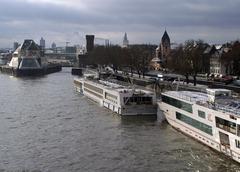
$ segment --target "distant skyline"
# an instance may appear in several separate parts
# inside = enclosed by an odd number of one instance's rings
[[[124,33],[127,33],[130,44],[139,43],[146,43],[159,44],[166,27],[172,42],[181,43],[188,39],[201,39],[209,43],[224,43],[228,41],[232,41],[240,38],[240,0],[230,0],[226,1],[222,0],[150,0],[100,0],[40,0],[0,0],[0,48],[11,47],[15,41],[22,43],[24,39],[33,39],[38,43],[42,36],[46,41],[46,46],[50,47],[53,41],[58,45],[65,45],[66,40],[72,44],[69,45],[80,44],[85,44],[85,34],[94,34],[96,37],[109,39],[114,44],[122,44]],[[100,39],[95,41],[101,43]]]

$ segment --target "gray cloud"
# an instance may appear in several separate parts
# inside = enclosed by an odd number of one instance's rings
[[[69,0],[40,1],[28,0],[2,0],[0,6],[0,20],[1,24],[0,31],[0,47],[5,46],[10,46],[14,40],[21,41],[25,38],[32,38],[38,40],[42,35],[47,40],[49,44],[53,41],[61,43],[67,40],[73,43],[84,43],[84,34],[92,33],[102,37],[108,38],[114,43],[121,43],[124,32],[127,32],[132,43],[158,43],[166,26],[172,40],[176,42],[182,42],[187,39],[193,38],[196,39],[200,38],[212,43],[219,43],[239,38],[240,18],[240,12],[238,9],[240,6],[240,1],[236,0],[230,0],[226,1],[222,0],[180,0],[147,0],[120,0]]]

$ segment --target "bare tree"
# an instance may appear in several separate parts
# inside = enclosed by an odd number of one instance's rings
[[[171,60],[168,65],[168,69],[169,68],[185,76],[187,84],[189,83],[189,76],[192,75],[194,80],[194,85],[196,85],[196,78],[197,74],[203,70],[204,63],[206,63],[204,59],[204,55],[203,53],[207,45],[201,40],[193,41],[195,40],[188,40],[183,44],[185,45],[181,45],[173,51],[172,50],[171,56]]]

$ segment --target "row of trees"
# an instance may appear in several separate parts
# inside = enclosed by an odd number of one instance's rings
[[[114,70],[123,70],[128,69],[132,74],[135,70],[139,75],[143,74],[143,78],[149,66],[151,59],[155,57],[155,49],[158,47],[155,45],[132,45],[127,48],[122,48],[119,46],[111,46],[107,47],[103,46],[99,46],[95,47],[93,51],[89,53],[89,59],[91,64],[100,65],[109,65],[113,66]],[[201,40],[187,40],[185,43],[180,45],[172,51],[168,58],[167,63],[163,65],[171,71],[181,74],[186,76],[186,82],[189,83],[189,77],[192,76],[194,80],[194,84],[196,85],[196,78],[197,74],[202,73],[209,73],[210,65],[211,51],[207,52],[206,53],[206,49],[212,48],[208,44]],[[233,44],[226,45],[229,47],[229,51],[223,52],[220,58],[221,62],[227,66],[231,66],[232,74],[240,75],[240,42],[236,42]]]
[[[108,65],[113,67],[115,71],[120,69],[122,70],[126,69],[130,71],[133,75],[133,71],[135,71],[139,74],[139,78],[141,74],[142,75],[144,76],[148,68],[150,60],[154,57],[154,53],[156,48],[156,46],[143,44],[144,45],[131,45],[130,47],[126,48],[122,48],[119,46],[98,46],[94,48],[92,52],[89,53],[88,57],[90,61],[91,64],[100,65],[105,66],[103,65]]]
[[[203,53],[208,45],[201,40],[196,40],[198,41],[192,40],[188,40],[183,44],[182,44],[172,51],[168,61],[168,64],[166,64],[167,68],[171,70],[186,76],[186,82],[189,83],[189,78],[190,74],[193,77],[194,81],[194,85],[196,85],[196,78],[197,74],[203,71],[206,66],[208,66],[208,60],[206,60],[207,56]]]

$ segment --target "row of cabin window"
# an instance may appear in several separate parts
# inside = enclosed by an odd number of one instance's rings
[[[212,133],[212,127],[201,122],[187,116],[178,112],[176,112],[176,118],[181,121],[187,124],[192,126],[193,127],[202,131],[210,135],[214,135]]]
[[[171,105],[180,109],[184,110],[184,111],[192,113],[193,112],[192,107],[192,105],[188,103],[172,98],[164,95],[162,95],[162,100],[163,102]]]
[[[86,83],[84,83],[84,87],[85,87],[98,93],[103,94],[103,89],[97,87]]]
[[[136,97],[124,97],[124,101],[126,105],[135,104],[139,105],[140,104],[152,104],[152,97],[138,97],[134,96]]]
[[[193,109],[192,111],[192,105],[185,102],[183,102],[179,100],[163,95],[162,97],[162,101],[173,106],[186,111],[192,113]],[[198,116],[205,119],[206,117],[206,115],[204,111],[198,110]]]
[[[237,123],[231,122],[229,121],[218,117],[214,117],[216,118],[216,127],[217,127],[233,134],[240,136],[240,126],[238,125],[235,124]]]
[[[106,92],[105,94],[105,98],[110,98],[116,100],[117,100],[118,97],[112,94]]]
[[[97,97],[102,98],[104,97],[86,88],[84,88],[84,92],[85,91]]]
[[[105,99],[106,99],[116,104],[117,104],[117,99],[118,97],[112,94],[105,92]]]

